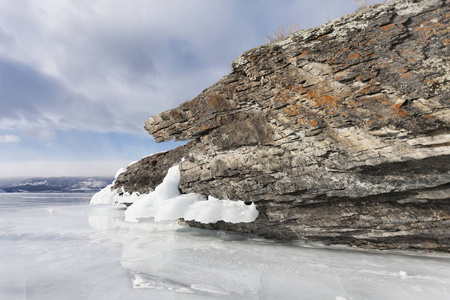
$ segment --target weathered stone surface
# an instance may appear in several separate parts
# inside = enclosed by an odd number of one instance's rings
[[[187,156],[191,148],[195,141],[192,142],[177,148],[171,151],[158,153],[157,154],[145,157],[139,161],[134,163],[127,167],[126,171],[120,174],[116,179],[114,183],[113,189],[119,189],[119,193],[128,192],[130,193],[137,192],[141,194],[145,194],[154,190],[163,180],[169,168],[180,162],[183,157]]]
[[[195,98],[176,108],[150,118],[144,126],[158,141],[195,139],[187,146],[157,158],[159,168],[137,166],[123,175],[115,186],[126,185],[129,192],[142,176],[146,178],[138,189],[145,190],[161,181],[166,169],[183,157],[187,158],[180,164],[181,177],[180,190],[184,193],[195,192],[220,198],[253,201],[261,214],[254,223],[232,224],[221,222],[213,224],[189,223],[202,228],[234,230],[279,239],[302,239],[380,248],[418,249],[450,251],[450,96],[449,35],[450,3],[444,0],[415,1],[409,0],[372,7],[312,29],[300,31],[277,43],[262,46],[246,52],[232,63],[232,72]]]

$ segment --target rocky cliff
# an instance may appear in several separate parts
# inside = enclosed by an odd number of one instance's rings
[[[232,72],[191,100],[173,109],[152,117],[145,123],[145,128],[159,142],[170,140],[191,140],[186,145],[168,152],[148,157],[133,165],[116,180],[115,187],[130,191],[149,192],[161,181],[170,166],[180,162],[181,181],[179,187],[182,193],[194,192],[222,199],[242,200],[255,203],[260,215],[255,222],[234,224],[219,222],[213,224],[187,223],[202,228],[232,230],[278,239],[299,239],[386,249],[415,249],[450,251],[450,105],[449,26],[450,12],[448,0],[408,0],[371,7],[316,28],[296,32],[284,40],[247,51],[232,63]]]

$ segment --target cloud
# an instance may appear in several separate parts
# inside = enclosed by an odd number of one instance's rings
[[[0,133],[20,136],[22,142],[3,146],[0,152],[16,159],[15,153],[28,153],[35,145],[42,152],[33,154],[41,160],[56,155],[63,161],[63,156],[81,160],[86,151],[77,151],[76,156],[72,150],[76,145],[67,133],[80,133],[77,143],[94,149],[96,145],[87,137],[93,134],[104,135],[113,134],[124,139],[119,146],[107,140],[100,150],[109,149],[118,157],[125,154],[116,148],[125,148],[134,137],[144,134],[143,124],[147,118],[191,99],[231,71],[230,62],[246,50],[266,42],[266,34],[282,25],[298,23],[302,29],[315,26],[354,10],[356,6],[355,1],[315,0],[252,1],[230,0],[136,0],[132,1],[114,0],[1,0],[0,5]],[[146,143],[136,153],[149,151]],[[92,152],[103,159],[101,150]]]
[[[215,44],[219,41],[226,42],[218,27],[210,14],[218,14],[218,8],[225,6],[202,1],[183,2],[177,1],[138,1],[127,4],[122,1],[114,1],[110,4],[102,1],[23,1],[18,5],[7,0],[0,4],[1,38],[16,47],[16,51],[0,50],[0,84],[5,93],[6,108],[0,114],[0,129],[41,132],[51,132],[57,129],[74,128],[104,132],[115,131],[141,133],[144,121],[152,115],[175,106],[188,99],[227,73],[231,59],[224,64],[217,57],[218,50],[212,49],[210,43]],[[43,138],[48,138],[49,134],[42,134]]]
[[[5,51],[10,51],[14,48],[15,44],[15,40],[14,37],[6,32],[0,27],[0,48]]]
[[[173,0],[134,1],[74,0],[25,0],[18,2],[14,0],[3,0],[0,4],[0,40],[5,46],[0,48],[0,58],[1,88],[7,88],[7,108],[0,113],[0,129],[29,131],[37,127],[47,140],[53,130],[71,128],[101,132],[118,131],[140,133],[145,120],[152,115],[168,109],[190,99],[229,72],[231,61],[245,50],[265,42],[265,34],[281,25],[295,21],[317,25],[324,21],[323,11],[336,11],[343,14],[345,5],[329,0],[301,1],[287,0],[280,2],[264,0],[258,2],[230,0],[224,1],[196,0],[187,1]],[[313,9],[320,4],[321,9]]]
[[[20,137],[15,135],[0,135],[0,143],[17,143],[21,141]]]
[[[29,66],[19,62],[5,60],[0,58],[0,89],[2,93],[2,110],[0,110],[0,129],[7,130],[15,129],[32,136],[40,136],[44,139],[50,139],[54,136],[52,132],[56,129],[67,129],[76,128],[80,130],[90,130],[101,131],[108,127],[116,130],[123,125],[120,118],[114,115],[107,106],[101,103],[93,102],[82,94],[72,91],[57,79],[43,73]]]

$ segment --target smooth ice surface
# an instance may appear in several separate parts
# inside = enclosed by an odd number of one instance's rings
[[[213,223],[220,220],[232,223],[247,222],[252,222],[259,216],[255,204],[246,205],[243,201],[219,200],[209,195],[208,200],[203,196],[195,193],[185,194],[181,194],[178,188],[180,181],[180,174],[178,164],[169,169],[162,183],[157,186],[154,191],[148,194],[128,193],[124,193],[121,197],[117,190],[111,190],[112,185],[108,186],[94,195],[91,200],[91,204],[133,203],[125,212],[126,221],[133,222],[138,222],[138,219],[147,218],[153,218],[157,222],[171,220],[177,220],[180,218],[187,220],[193,220],[205,223]]]
[[[0,299],[226,299],[384,299],[450,299],[450,256],[357,250],[344,247],[332,247],[295,243],[281,243],[229,233],[203,230],[178,226],[176,222],[155,222],[150,218],[137,223],[124,222],[124,209],[116,205],[89,206],[90,194],[0,194]]]

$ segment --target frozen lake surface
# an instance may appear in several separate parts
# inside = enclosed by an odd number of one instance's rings
[[[328,247],[317,245],[304,245],[297,243],[280,243],[228,233],[179,227],[176,222],[155,223],[151,219],[137,223],[124,222],[124,209],[114,205],[88,206],[92,194],[0,194],[0,299],[334,299],[338,300],[351,299],[450,299],[450,255],[429,255],[400,252],[387,252],[356,250],[344,247]]]

